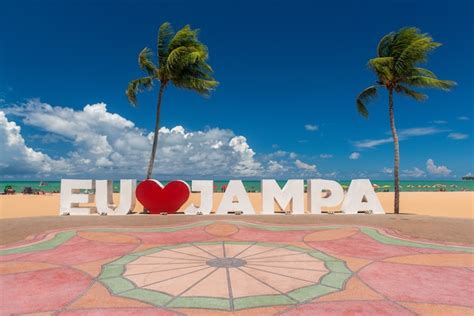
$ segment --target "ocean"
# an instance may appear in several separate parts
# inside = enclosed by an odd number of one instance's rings
[[[448,191],[474,191],[474,181],[452,180],[413,181],[408,180],[406,181],[401,181],[401,191],[406,192],[413,192],[424,191],[431,192],[443,190]],[[34,190],[38,190],[46,192],[60,192],[60,181],[46,181],[42,184],[41,181],[10,181],[0,180],[0,190],[2,193],[6,186],[12,186],[17,193],[22,192],[25,187],[30,187]],[[380,192],[385,191],[393,191],[393,181],[387,180],[371,180],[372,184],[376,184],[379,187],[376,191]],[[260,192],[261,186],[260,180],[243,180],[243,184],[248,192]],[[214,180],[215,192],[221,192],[223,188],[228,182],[228,180]],[[118,192],[120,188],[120,184],[119,181],[114,181],[114,191]],[[340,180],[339,183],[344,186],[348,186],[350,184],[350,180]],[[281,187],[286,183],[286,180],[279,180],[278,182]],[[165,185],[169,181],[160,181]],[[190,180],[186,182],[190,184]]]

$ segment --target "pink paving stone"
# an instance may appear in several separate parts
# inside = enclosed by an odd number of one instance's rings
[[[310,315],[323,315],[328,316],[337,315],[352,316],[395,315],[400,316],[409,315],[411,316],[415,314],[396,304],[384,301],[355,301],[351,302],[334,302],[310,304],[304,304],[281,315],[293,315],[297,316]]]
[[[306,230],[284,231],[269,231],[250,228],[244,227],[239,227],[239,231],[235,234],[232,235],[232,238],[237,240],[244,241],[254,241],[256,240],[268,242],[293,242],[297,241],[302,242],[305,235],[314,232],[314,230]]]
[[[11,261],[22,258],[23,257],[29,254],[27,253],[20,253],[18,254],[13,254],[0,256],[0,262],[4,262]]]
[[[16,313],[26,313],[46,311],[62,307],[83,293],[92,281],[86,274],[73,269],[63,268],[52,269],[6,275],[0,277],[0,286],[1,292],[0,307],[0,311],[5,314]]]
[[[350,237],[328,241],[308,242],[309,245],[316,249],[324,251],[330,254],[349,256],[368,259],[381,259],[400,255],[417,254],[417,248],[388,245],[380,243],[377,241],[362,233],[358,233]]]
[[[441,304],[450,304],[474,307],[474,273],[462,268],[441,267],[437,267],[380,262],[376,262],[364,268],[358,273],[361,279],[375,290],[393,300],[408,302],[432,303]]]
[[[64,316],[80,316],[84,315],[91,316],[121,316],[146,315],[144,316],[152,315],[156,316],[157,315],[163,316],[180,315],[167,310],[156,308],[108,308],[106,309],[87,309],[71,310],[59,313],[59,315]]]
[[[80,240],[76,238],[70,242],[68,242],[53,249],[34,253],[31,254],[22,258],[22,260],[37,261],[41,261],[49,263],[58,264],[74,265],[108,258],[112,258],[123,255],[133,250],[138,245],[128,244],[110,244],[87,240],[80,238]]]
[[[141,232],[133,233],[127,233],[141,239],[144,244],[168,244],[183,243],[200,241],[204,241],[208,240],[213,237],[205,232],[203,227],[199,227],[192,229],[184,230],[173,232],[157,232],[145,233]]]

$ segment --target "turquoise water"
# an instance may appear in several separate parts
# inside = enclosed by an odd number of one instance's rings
[[[433,181],[401,181],[401,191],[411,191],[415,192],[420,191],[439,191],[441,187],[445,191],[474,191],[474,181],[450,180],[437,180]],[[40,186],[40,181],[6,181],[2,180],[0,183],[0,190],[2,193],[5,186],[10,185],[14,188],[16,192],[22,192],[24,187],[31,187],[35,190],[40,190],[46,192],[60,192],[60,181],[48,181],[44,186]],[[244,186],[248,192],[260,192],[260,180],[243,180]],[[393,191],[393,182],[388,180],[371,180],[372,184],[376,184],[381,188],[376,191],[381,191],[386,190]],[[228,183],[228,180],[214,180],[215,191],[218,192],[222,191],[222,187]],[[114,191],[118,192],[120,187],[119,181],[114,181]],[[350,180],[345,181],[337,181],[343,185],[350,185]],[[282,181],[277,181],[281,187],[286,183],[286,180]],[[162,181],[163,185],[167,183],[167,181]],[[190,180],[186,182],[190,184]]]

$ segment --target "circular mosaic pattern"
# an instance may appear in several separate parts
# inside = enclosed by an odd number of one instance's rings
[[[247,264],[248,263],[244,260],[239,258],[214,258],[216,259],[211,259],[206,262],[207,265],[212,267],[221,268],[235,268],[243,266]]]
[[[155,305],[176,308],[182,307],[209,308],[228,310],[237,310],[251,307],[295,304],[343,289],[345,282],[351,275],[344,262],[319,251],[287,245],[263,243],[237,242],[206,242],[202,243],[180,244],[155,248],[125,256],[105,266],[99,278],[115,295],[138,299]]]

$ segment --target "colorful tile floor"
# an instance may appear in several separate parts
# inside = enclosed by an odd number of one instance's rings
[[[71,315],[332,315],[474,315],[474,247],[436,243],[399,237],[394,234],[374,228],[350,226],[274,225],[241,221],[202,221],[187,225],[129,228],[82,228],[75,230],[49,232],[0,249],[0,314]]]

